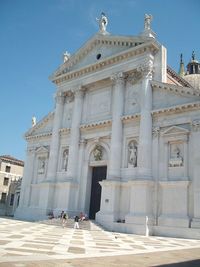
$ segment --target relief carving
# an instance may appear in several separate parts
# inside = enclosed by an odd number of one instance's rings
[[[183,158],[181,148],[182,148],[181,145],[176,144],[178,145],[176,145],[174,144],[170,146],[170,153],[169,166],[172,167],[178,167],[183,166]]]
[[[102,146],[98,145],[96,145],[93,151],[93,154],[95,161],[99,161],[103,159],[103,150]]]

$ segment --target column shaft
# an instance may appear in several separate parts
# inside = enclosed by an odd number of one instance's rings
[[[120,178],[121,159],[122,151],[122,134],[123,128],[121,118],[122,114],[123,116],[124,95],[124,80],[123,73],[120,73],[113,75],[112,79],[114,80],[113,93],[113,98],[112,119],[112,127],[111,140],[110,161],[109,172],[108,179],[113,179]]]
[[[55,181],[56,177],[57,167],[58,160],[59,142],[60,137],[59,134],[59,130],[61,126],[62,118],[63,114],[64,102],[64,98],[62,94],[61,93],[56,95],[56,106],[55,110],[53,128],[52,133],[52,137],[50,147],[50,152],[48,165],[47,176],[47,180],[50,181]]]
[[[150,178],[152,175],[152,164],[151,160],[152,156],[152,118],[151,114],[152,106],[152,89],[150,83],[151,77],[152,79],[151,73],[151,69],[147,68],[145,75],[142,82],[141,103],[141,114],[140,123],[139,140],[138,159],[139,175],[143,178]]]
[[[83,90],[79,90],[75,92],[74,106],[73,108],[72,121],[70,135],[69,157],[68,162],[68,171],[67,169],[68,175],[67,173],[68,178],[72,179],[76,179],[77,173],[77,169],[78,155],[79,147],[80,131],[79,127],[80,127],[82,112],[83,105],[83,101],[84,91]]]

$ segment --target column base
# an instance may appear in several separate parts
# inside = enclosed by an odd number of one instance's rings
[[[200,228],[200,218],[193,218],[191,224],[191,228]]]
[[[187,217],[181,217],[165,216],[167,215],[163,216],[163,215],[158,218],[158,225],[161,226],[179,227],[183,227],[188,228],[189,226],[189,218]]]

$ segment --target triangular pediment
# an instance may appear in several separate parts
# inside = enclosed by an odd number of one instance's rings
[[[41,146],[37,148],[36,151],[37,154],[45,154],[49,152],[48,147],[42,146]]]
[[[138,46],[143,46],[147,43],[152,42],[153,38],[149,37],[139,36],[134,37],[126,36],[121,36],[107,35],[97,34],[87,42],[74,54],[70,57],[68,61],[64,63],[51,75],[50,79],[53,80],[58,77],[64,74],[69,73],[82,68],[89,65],[97,63],[111,57]]]
[[[177,135],[184,135],[189,133],[189,130],[186,129],[178,126],[173,126],[169,128],[162,133],[162,135],[166,136]]]
[[[54,113],[55,112],[50,112],[50,113],[37,123],[36,124],[36,125],[28,130],[25,134],[25,138],[29,138],[35,136],[43,134],[47,134],[52,132],[53,123]]]
[[[199,102],[200,100],[200,92],[191,87],[178,86],[178,85],[164,83],[156,81],[152,81],[151,83],[153,90],[153,109],[155,110],[165,108],[191,103]]]

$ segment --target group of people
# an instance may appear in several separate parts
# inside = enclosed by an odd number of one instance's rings
[[[80,228],[79,225],[79,221],[83,221],[88,220],[88,217],[86,213],[85,215],[82,211],[79,216],[77,214],[74,218],[74,229],[78,229]],[[66,225],[67,220],[68,218],[68,214],[66,212],[62,211],[60,215],[60,219],[62,220],[62,226],[65,227]]]

